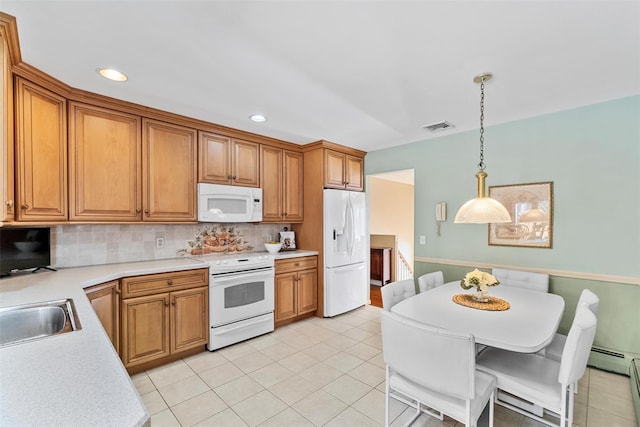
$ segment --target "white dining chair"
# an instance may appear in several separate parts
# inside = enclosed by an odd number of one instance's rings
[[[442,271],[437,271],[429,273],[420,276],[418,279],[419,292],[424,292],[431,289],[444,284],[444,279]]]
[[[383,309],[388,311],[397,303],[411,296],[417,295],[416,294],[415,284],[413,279],[406,279],[398,281],[392,282],[386,285],[382,286],[381,291]]]
[[[545,357],[559,361],[561,360],[562,353],[566,342],[567,336],[559,333],[556,333],[553,340],[542,352]],[[577,306],[582,304],[586,305],[593,314],[597,317],[599,305],[599,300],[598,296],[588,289],[584,289],[579,298]]]
[[[477,368],[496,376],[498,392],[496,403],[550,426],[571,427],[573,422],[574,396],[574,386],[584,374],[591,347],[595,336],[597,322],[596,318],[586,305],[580,305],[570,329],[560,362],[534,353],[518,353],[495,348],[488,348],[478,356]],[[502,400],[500,391],[504,391],[515,397],[539,406],[559,418],[559,424],[554,424],[549,420],[533,414]]]
[[[520,287],[523,288],[543,292],[548,292],[549,284],[549,274],[538,273],[516,270],[493,268],[492,271],[492,275],[504,285]]]
[[[476,370],[475,355],[475,343],[473,335],[434,327],[426,324],[420,323],[394,313],[381,311],[381,319],[383,358],[386,366],[385,425],[389,425],[389,413],[390,397],[416,408],[414,416],[406,425],[410,425],[423,413],[442,420],[444,414],[468,426],[475,426],[485,407],[489,404],[489,425],[493,426],[493,402],[496,380],[492,375]]]

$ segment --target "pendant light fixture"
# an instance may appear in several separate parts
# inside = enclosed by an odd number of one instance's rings
[[[476,174],[477,182],[477,197],[466,202],[458,211],[455,217],[454,223],[507,223],[511,222],[511,218],[507,210],[502,204],[495,200],[485,196],[485,182],[487,175],[485,170],[483,146],[484,142],[484,83],[492,77],[492,73],[483,73],[474,77],[473,81],[480,84],[481,91],[480,108],[480,162],[478,165],[479,170]]]

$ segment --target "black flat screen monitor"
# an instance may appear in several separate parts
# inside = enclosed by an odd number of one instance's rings
[[[16,271],[28,269],[45,267],[49,266],[51,262],[50,255],[50,228],[44,227],[0,227],[0,276],[4,276]]]

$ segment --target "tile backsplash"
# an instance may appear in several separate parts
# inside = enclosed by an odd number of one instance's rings
[[[245,243],[253,247],[253,251],[264,251],[263,243],[271,239],[278,239],[279,233],[289,224],[258,224],[248,223],[220,224],[200,223],[198,224],[172,225],[151,224],[113,225],[60,225],[51,227],[51,266],[59,268],[173,258],[184,256],[188,256],[189,242],[194,240],[204,230],[213,227],[225,228],[232,227]],[[164,238],[164,248],[156,248],[156,238]]]

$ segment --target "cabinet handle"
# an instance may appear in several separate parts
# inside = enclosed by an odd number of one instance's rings
[[[165,300],[165,306],[169,306],[169,304],[170,306],[169,301]]]
[[[23,204],[22,207],[22,209],[26,210],[29,209],[29,205],[27,204]]]
[[[296,267],[300,266],[298,265],[300,264],[296,262],[294,265]]]
[[[232,179],[232,177],[233,176],[229,175],[228,174],[227,179],[231,180],[229,179]]]
[[[144,211],[147,217],[148,215],[149,217],[149,209],[145,209],[145,211]]]
[[[171,279],[170,278],[167,282],[168,285],[171,286],[173,285],[173,283]]]
[[[233,178],[231,179],[236,180],[237,177],[235,175],[231,177]]]
[[[7,200],[6,202],[6,206],[10,208],[13,206],[13,200]]]
[[[141,211],[141,209],[140,208],[136,208],[135,213],[139,214]]]

